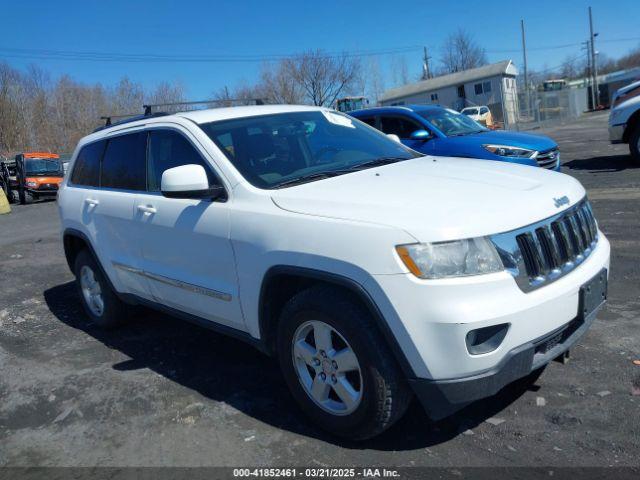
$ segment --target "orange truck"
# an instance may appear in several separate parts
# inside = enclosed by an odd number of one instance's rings
[[[21,204],[25,204],[30,200],[37,200],[41,198],[54,198],[57,194],[59,186],[63,179],[64,174],[62,162],[57,154],[44,152],[27,152],[16,155],[15,160],[15,188],[18,193],[18,197]]]

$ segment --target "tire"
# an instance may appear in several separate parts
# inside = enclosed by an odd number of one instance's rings
[[[278,326],[277,348],[281,369],[292,394],[302,409],[319,427],[336,435],[354,440],[364,440],[378,435],[402,417],[411,401],[412,394],[384,339],[378,330],[369,312],[347,292],[332,286],[318,285],[296,294],[283,308]],[[316,333],[322,339],[328,328],[330,348],[322,355],[323,347],[327,342],[315,342]],[[314,400],[311,393],[314,385],[320,385],[318,397],[327,399],[322,401]],[[305,348],[294,348],[294,339],[298,346],[304,337]],[[347,403],[342,398],[350,398]],[[357,370],[352,368],[355,363]]]
[[[114,328],[124,323],[128,317],[128,309],[126,304],[120,300],[110,286],[92,254],[85,248],[76,257],[74,268],[76,279],[76,284],[83,308],[93,323],[103,328],[108,329]]]
[[[630,152],[632,159],[635,163],[640,163],[640,123],[635,128],[635,129],[631,134],[629,140],[629,146]]]

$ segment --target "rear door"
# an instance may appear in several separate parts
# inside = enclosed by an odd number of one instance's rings
[[[146,153],[147,133],[143,131],[115,135],[108,138],[101,164],[100,189],[95,192],[97,204],[90,209],[96,228],[95,246],[102,260],[104,268],[111,271],[116,280],[118,290],[147,298],[151,297],[146,279],[141,273],[142,240],[137,230],[133,228],[135,199],[138,192],[146,190]]]
[[[136,228],[142,233],[143,269],[148,279],[152,294],[157,302],[190,314],[238,329],[246,330],[242,317],[238,295],[238,285],[234,255],[229,237],[229,223],[230,201],[219,201],[166,198],[160,192],[162,173],[169,168],[191,164],[202,165],[208,173],[210,185],[221,181],[205,158],[206,153],[189,132],[177,127],[150,130],[148,150],[148,190],[138,194],[135,204],[135,214]]]

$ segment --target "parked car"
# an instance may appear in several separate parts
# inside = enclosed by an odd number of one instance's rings
[[[640,162],[640,80],[620,89],[613,95],[611,109],[609,117],[609,135],[612,143],[628,143],[631,156],[636,162]]]
[[[560,156],[558,145],[551,139],[545,136],[517,132],[493,131],[482,126],[468,116],[440,106],[399,106],[373,108],[350,112],[350,115],[388,134],[396,134],[403,144],[425,155],[451,156],[502,161],[541,167],[552,170],[560,171]]]
[[[65,256],[75,276],[82,306],[93,323],[110,329],[126,320],[129,304],[150,306],[242,340],[278,358],[284,378],[300,407],[322,428],[347,438],[362,439],[377,435],[402,417],[414,395],[434,419],[446,417],[474,400],[490,396],[517,379],[532,381],[551,360],[563,355],[586,332],[606,298],[610,248],[606,237],[599,231],[583,187],[574,178],[540,169],[481,160],[424,157],[344,114],[318,107],[263,106],[214,109],[145,117],[99,130],[79,142],[58,196]]]
[[[491,112],[487,106],[476,106],[474,107],[468,107],[463,109],[460,113],[468,116],[475,121],[486,127],[492,127],[493,123]]]

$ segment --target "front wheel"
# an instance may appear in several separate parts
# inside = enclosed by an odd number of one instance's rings
[[[640,124],[636,125],[635,129],[631,134],[629,140],[629,145],[630,153],[632,158],[636,163],[640,163]]]
[[[383,338],[372,321],[370,313],[347,293],[333,287],[324,285],[310,288],[295,295],[284,308],[280,319],[278,337],[278,351],[281,368],[291,392],[305,413],[320,427],[334,434],[356,440],[363,440],[379,434],[401,418],[410,403],[411,393]]]
[[[76,276],[76,283],[84,310],[93,322],[102,328],[113,328],[123,323],[128,317],[128,307],[118,297],[103,274],[92,254],[86,249],[80,252],[76,258],[74,272]]]

